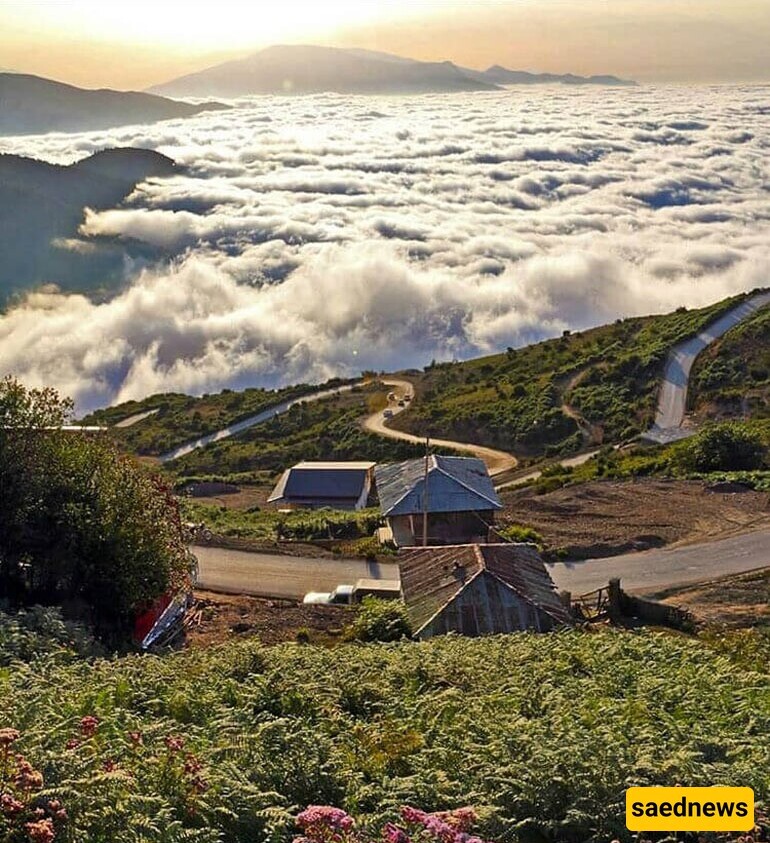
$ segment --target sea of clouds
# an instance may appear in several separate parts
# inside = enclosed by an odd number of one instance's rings
[[[0,150],[68,164],[106,146],[135,146],[159,150],[183,166],[177,177],[143,183],[121,208],[85,215],[82,235],[132,239],[154,247],[163,259],[140,268],[127,261],[124,288],[105,303],[46,289],[0,317],[0,373],[11,372],[31,385],[52,385],[75,397],[81,411],[166,390],[202,393],[228,387],[269,386],[355,375],[365,369],[389,370],[481,354],[626,317],[709,303],[734,293],[770,284],[770,87],[641,88],[633,89],[520,88],[498,93],[390,98],[323,96],[242,100],[235,109],[186,120],[96,133],[0,139]]]

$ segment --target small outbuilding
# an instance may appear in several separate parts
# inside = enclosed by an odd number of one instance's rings
[[[557,595],[555,586],[536,547],[530,544],[478,544],[470,545],[405,549],[398,553],[402,592],[415,637],[421,639],[452,632],[468,636],[476,636],[528,630],[545,631],[572,624],[572,617]]]
[[[427,545],[463,544],[488,541],[490,529],[494,523],[495,513],[503,507],[484,462],[478,458],[430,455],[427,459],[417,459],[394,464],[378,465],[375,470],[376,484],[382,514],[387,520],[386,538],[393,541],[399,548],[423,544],[423,515],[427,512]]]
[[[365,508],[372,489],[375,462],[302,462],[285,471],[268,499],[268,503],[273,503],[289,508],[359,510]]]

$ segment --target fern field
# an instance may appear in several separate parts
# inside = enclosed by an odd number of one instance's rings
[[[0,813],[0,841],[30,840],[33,833],[18,819],[30,810],[56,839],[73,843],[147,843],[292,840],[297,813],[310,803],[343,807],[371,830],[397,818],[402,804],[433,812],[473,805],[481,837],[498,841],[607,841],[630,836],[624,827],[624,791],[630,784],[749,785],[762,804],[770,790],[770,677],[766,672],[768,647],[755,641],[748,659],[745,640],[734,654],[727,639],[714,643],[655,633],[573,633],[469,639],[450,638],[421,644],[349,645],[331,650],[290,644],[268,650],[253,642],[173,655],[72,662],[47,651],[28,663],[14,662],[0,669],[0,751],[5,728],[7,757],[0,769],[0,794],[11,792],[17,815]],[[43,778],[20,790],[18,756]]]

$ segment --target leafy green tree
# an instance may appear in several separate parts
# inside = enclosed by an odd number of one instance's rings
[[[766,450],[762,439],[742,424],[734,422],[714,425],[704,429],[682,446],[675,459],[678,466],[686,471],[700,472],[753,470],[762,467]]]
[[[50,605],[73,601],[84,603],[99,630],[120,635],[129,629],[134,615],[168,590],[183,586],[187,573],[187,554],[178,511],[172,493],[162,480],[119,453],[107,438],[67,432],[61,429],[71,416],[73,404],[50,390],[29,390],[8,377],[0,382],[0,547],[0,590],[19,604],[41,603]]]

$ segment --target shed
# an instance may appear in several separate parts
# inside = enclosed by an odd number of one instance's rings
[[[408,547],[422,542],[423,530],[423,512],[428,512],[428,545],[460,544],[487,541],[496,511],[502,509],[502,504],[497,494],[484,462],[478,458],[431,455],[426,459],[417,459],[399,463],[377,466],[375,470],[376,483],[382,515],[388,520],[389,536],[399,547]]]
[[[571,615],[559,599],[553,582],[536,547],[530,544],[483,544],[405,549],[399,553],[399,564],[403,596],[416,638],[423,639],[451,632],[472,636],[528,630],[545,631],[572,623]]]
[[[285,471],[268,499],[268,503],[275,503],[292,508],[318,509],[324,507],[347,510],[359,510],[366,507],[372,485],[375,462],[301,462]]]

